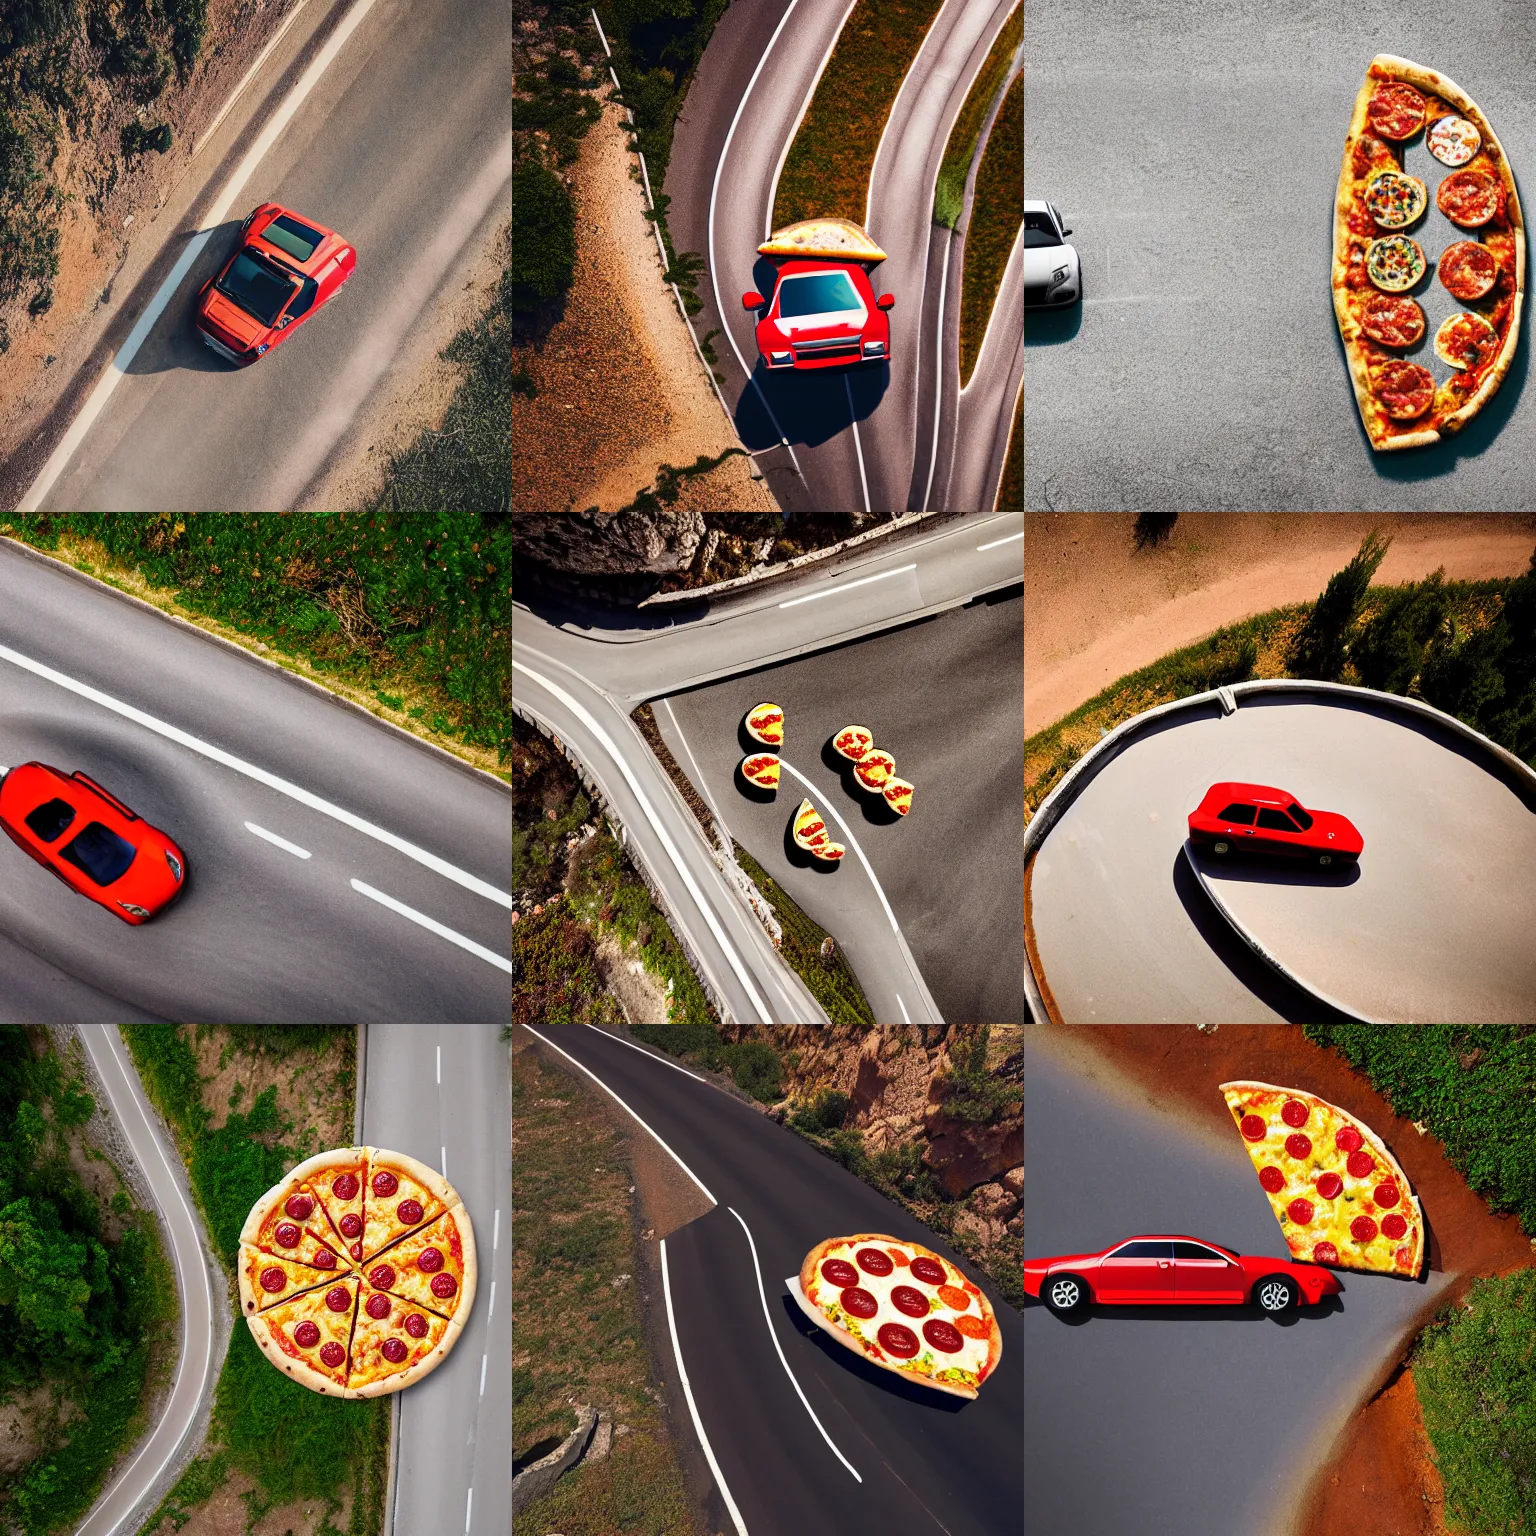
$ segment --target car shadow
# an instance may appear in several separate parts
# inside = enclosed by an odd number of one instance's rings
[[[1223,856],[1194,854],[1200,871],[1208,877],[1236,882],[1297,886],[1346,887],[1358,882],[1362,878],[1359,862],[1341,863],[1325,867],[1256,852]]]
[[[1177,1322],[1226,1321],[1273,1324],[1282,1327],[1293,1327],[1303,1322],[1316,1321],[1344,1313],[1341,1295],[1325,1296],[1317,1305],[1299,1305],[1282,1314],[1272,1315],[1253,1305],[1180,1305],[1176,1303],[1163,1305],[1144,1304],[1112,1305],[1092,1303],[1069,1314],[1056,1314],[1061,1322],[1068,1326],[1078,1327],[1097,1319],[1116,1319]]]
[[[1025,309],[1025,346],[1057,345],[1070,341],[1078,335],[1082,322],[1082,304],[1080,300],[1071,306],[1059,309]]]
[[[735,420],[740,438],[753,453],[774,445],[781,439],[777,426],[791,443],[814,446],[827,442],[874,413],[890,384],[890,365],[886,363],[799,371],[791,369],[768,370],[759,362],[738,402]]]
[[[229,258],[240,238],[240,221],[233,218],[215,227],[172,298],[125,369],[128,374],[145,375],[175,371],[227,374],[239,374],[246,371],[205,345],[194,323],[201,285],[209,278],[215,276]],[[124,309],[145,307],[153,296],[141,283],[123,303]],[[199,231],[189,231],[180,244],[182,248]]]

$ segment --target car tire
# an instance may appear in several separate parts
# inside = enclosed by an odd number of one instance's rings
[[[1230,850],[1230,844],[1222,839],[1212,844],[1212,851],[1219,855],[1226,855]]]
[[[1047,1307],[1059,1315],[1067,1316],[1076,1312],[1085,1305],[1089,1297],[1088,1289],[1083,1281],[1075,1275],[1065,1274],[1050,1276],[1042,1287],[1041,1296]]]
[[[1272,1316],[1281,1316],[1293,1309],[1298,1303],[1299,1292],[1295,1281],[1284,1275],[1270,1275],[1257,1282],[1253,1291],[1253,1299],[1262,1310]]]

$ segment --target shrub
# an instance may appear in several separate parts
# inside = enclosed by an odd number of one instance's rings
[[[823,1089],[813,1101],[794,1112],[790,1118],[791,1126],[812,1135],[823,1135],[842,1126],[852,1102],[850,1094],[836,1089]]]
[[[976,1035],[960,1044],[952,1055],[950,1071],[938,1080],[944,1094],[943,1107],[948,1118],[974,1123],[994,1123],[1015,1108],[1022,1110],[1022,1090],[1019,1085],[989,1073],[987,1066],[990,1026],[980,1026]]]
[[[511,291],[513,315],[530,314],[553,301],[569,288],[574,270],[576,251],[573,199],[561,180],[538,160],[526,159],[515,170],[513,180],[514,223],[519,235],[513,244],[511,264]]]
[[[1444,567],[1422,582],[1395,590],[1379,610],[1371,617],[1350,646],[1348,655],[1365,687],[1405,695],[1420,673],[1429,643],[1440,632],[1448,617],[1450,600],[1443,584]]]
[[[1251,636],[1236,638],[1222,628],[1209,638],[1179,669],[1178,684],[1185,693],[1200,693],[1245,680],[1253,676],[1258,660],[1257,641]]]
[[[781,1061],[776,1050],[766,1042],[748,1041],[725,1046],[723,1054],[727,1068],[739,1087],[759,1102],[775,1102],[783,1093]]]
[[[1290,668],[1299,677],[1336,681],[1345,663],[1350,633],[1358,617],[1370,582],[1392,542],[1373,529],[1350,562],[1331,578],[1291,649]]]

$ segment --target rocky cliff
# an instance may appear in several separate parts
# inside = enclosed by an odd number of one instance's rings
[[[565,573],[603,575],[668,573],[690,566],[706,531],[700,512],[674,511],[636,512],[623,511],[610,513],[582,512],[552,514],[520,513],[513,517],[514,552]]]

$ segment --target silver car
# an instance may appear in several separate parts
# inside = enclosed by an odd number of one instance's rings
[[[1064,307],[1078,302],[1083,298],[1079,254],[1064,238],[1073,232],[1066,226],[1058,209],[1048,201],[1025,199],[1025,309]]]

